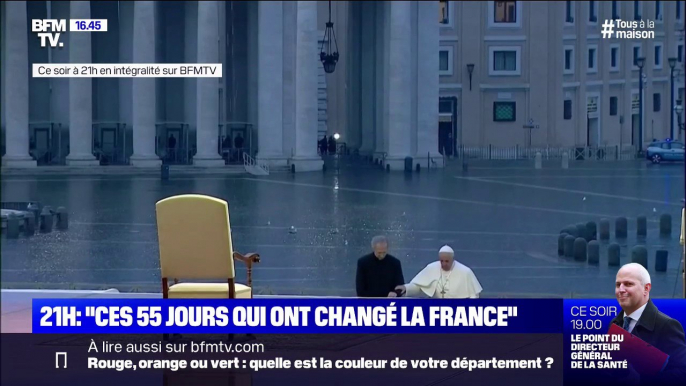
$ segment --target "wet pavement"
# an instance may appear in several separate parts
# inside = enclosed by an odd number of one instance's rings
[[[118,289],[123,292],[160,292],[160,276],[154,205],[158,200],[172,195],[191,193],[212,195],[229,201],[234,247],[239,252],[260,252],[263,261],[252,272],[257,294],[354,295],[356,258],[370,251],[370,240],[377,233],[390,237],[390,252],[402,261],[406,282],[437,256],[438,248],[448,243],[456,250],[456,259],[472,268],[484,288],[484,297],[613,297],[615,267],[607,267],[606,244],[601,244],[600,265],[593,266],[557,256],[557,234],[569,224],[610,218],[614,232],[614,217],[625,216],[629,218],[629,238],[622,242],[621,264],[629,262],[629,249],[638,243],[647,245],[654,297],[678,297],[681,292],[679,230],[681,200],[684,195],[683,164],[651,166],[641,161],[576,163],[566,170],[547,166],[537,171],[530,162],[505,161],[470,164],[467,173],[458,165],[429,172],[406,174],[401,172],[387,173],[372,167],[329,167],[327,172],[296,174],[280,173],[265,177],[241,175],[173,176],[166,182],[155,176],[50,176],[2,176],[2,201],[38,201],[46,205],[68,207],[70,219],[69,230],[14,240],[2,239],[2,288]],[[663,212],[673,215],[672,238],[658,237],[658,218]],[[669,250],[668,272],[655,272],[655,252],[658,248]],[[636,240],[636,216],[648,215],[648,239]],[[245,271],[239,267],[238,282],[245,280]],[[288,232],[292,225],[298,232]]]

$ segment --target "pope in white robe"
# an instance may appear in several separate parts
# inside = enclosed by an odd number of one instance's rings
[[[450,298],[462,299],[471,298],[478,298],[482,291],[482,287],[473,272],[470,268],[454,260],[454,250],[450,247],[446,245],[439,250],[439,261],[433,262],[429,264],[412,279],[411,282],[404,285],[397,286],[396,289],[405,292],[406,296],[411,297]]]

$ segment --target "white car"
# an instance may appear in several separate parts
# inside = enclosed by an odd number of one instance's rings
[[[652,162],[657,164],[663,161],[684,161],[684,145],[682,142],[665,140],[666,141],[657,141],[650,144],[646,151],[646,158]]]

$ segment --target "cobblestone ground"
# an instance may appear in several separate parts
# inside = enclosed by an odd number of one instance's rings
[[[612,218],[625,215],[629,220],[629,238],[621,242],[623,264],[629,261],[629,249],[640,242],[648,247],[654,297],[678,297],[681,292],[679,230],[681,199],[684,195],[684,164],[651,166],[641,162],[574,163],[566,171],[546,164],[542,170],[535,170],[531,162],[470,163],[467,173],[457,164],[441,170],[408,174],[384,172],[373,167],[329,166],[328,171],[302,174],[275,174],[267,177],[202,175],[174,177],[165,182],[154,176],[4,176],[2,180],[2,201],[39,201],[46,205],[67,207],[70,213],[70,230],[15,240],[2,239],[2,288],[65,288],[88,289],[117,288],[121,291],[160,291],[159,259],[155,224],[154,203],[164,197],[187,193],[209,194],[229,201],[235,249],[241,252],[259,251],[264,261],[253,271],[256,294],[354,295],[356,259],[369,251],[372,236],[383,233],[391,239],[390,253],[401,259],[407,282],[426,264],[437,258],[438,248],[448,243],[456,250],[456,259],[472,268],[484,287],[484,297],[523,297],[546,296],[579,297],[612,297],[616,267],[607,267],[606,243],[601,246],[600,265],[592,266],[556,256],[558,231],[570,224]],[[658,218],[663,212],[673,215],[672,238],[658,237]],[[669,250],[668,272],[654,272],[656,249]],[[648,238],[642,242],[636,238],[636,216],[648,215]],[[245,277],[245,271],[238,271],[239,281]]]

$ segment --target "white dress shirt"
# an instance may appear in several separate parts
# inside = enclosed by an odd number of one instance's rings
[[[629,333],[631,333],[636,325],[642,314],[647,305],[647,303],[632,313],[627,316],[630,318],[631,318],[630,324],[628,330]],[[624,318],[626,318],[627,317],[626,313],[624,313]]]

